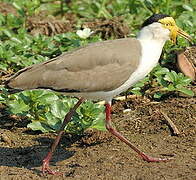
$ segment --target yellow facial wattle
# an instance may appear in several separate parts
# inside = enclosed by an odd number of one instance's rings
[[[164,18],[159,20],[158,22],[160,22],[163,26],[164,27],[170,30],[170,39],[175,45],[177,37],[179,35],[190,41],[192,41],[192,38],[185,32],[176,25],[175,20],[171,17],[166,17]]]
[[[170,29],[170,38],[173,43],[176,44],[176,40],[178,35],[178,27],[176,26],[172,26]]]

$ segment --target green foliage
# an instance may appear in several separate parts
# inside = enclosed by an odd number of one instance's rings
[[[152,89],[158,87],[158,91],[152,92],[155,99],[159,99],[164,95],[171,92],[181,92],[185,94],[190,96],[194,96],[194,92],[185,87],[191,84],[191,79],[185,76],[181,73],[177,73],[174,71],[169,71],[169,69],[162,67],[159,65],[158,64],[148,76],[139,82],[131,89],[127,92],[131,92],[137,95],[143,95],[152,88]]]
[[[8,114],[14,114],[20,116],[25,116],[29,118],[32,122],[27,126],[33,130],[39,130],[43,132],[55,132],[59,130],[66,114],[71,109],[69,108],[73,107],[75,103],[76,105],[77,99],[73,98],[69,98],[62,95],[56,94],[54,92],[40,90],[36,90],[32,91],[26,91],[21,93],[9,95],[6,96],[7,93],[5,92],[1,94],[0,99],[5,103],[6,101],[7,109]],[[100,105],[93,103],[89,101],[86,101],[78,108],[76,113],[72,119],[72,121],[68,123],[65,129],[66,132],[79,134],[88,128],[95,128],[101,130],[105,130],[104,121],[104,107]]]
[[[187,77],[185,77],[182,73],[178,73],[178,74],[174,71],[168,72],[164,74],[160,74],[159,71],[155,73],[155,77],[156,76],[158,77],[156,78],[160,85],[164,87],[163,90],[166,91],[177,91],[181,92],[190,96],[192,96],[195,94],[192,91],[184,87],[190,84],[191,81],[192,80]]]
[[[64,52],[88,43],[93,42],[100,40],[99,36],[94,36],[88,39],[88,41],[80,39],[76,34],[72,32],[64,34],[59,34],[53,37],[49,37],[42,35],[33,36],[29,35],[25,28],[21,27],[24,22],[19,20],[13,15],[9,15],[5,16],[1,15],[0,18],[0,24],[3,24],[0,28],[0,38],[2,42],[0,45],[0,69],[6,70],[9,68],[16,70],[18,70],[24,67],[44,61],[48,59],[56,57]]]
[[[6,15],[0,14],[0,70],[6,71],[10,70],[16,71],[24,67],[44,61],[55,57],[74,48],[85,45],[91,42],[101,41],[100,37],[93,35],[86,39],[82,39],[74,32],[56,35],[52,37],[48,37],[43,35],[33,36],[28,33],[26,27],[26,22],[27,18],[35,15],[42,11],[47,11],[48,15],[57,15],[67,13],[75,14],[76,18],[75,31],[80,29],[82,23],[91,19],[104,18],[108,19],[117,16],[123,16],[124,21],[128,24],[132,32],[131,37],[139,31],[141,24],[146,18],[154,13],[165,13],[174,17],[180,27],[191,35],[195,40],[196,18],[196,1],[181,0],[177,1],[165,0],[161,1],[151,0],[71,0],[70,5],[63,0],[59,3],[55,3],[55,0],[2,0],[2,1],[13,5],[17,12],[17,15],[9,14]],[[58,131],[63,120],[64,116],[77,100],[59,95],[52,92],[42,91],[28,91],[12,95],[8,95],[7,90],[1,87],[0,102],[7,105],[7,112],[21,116],[27,116],[32,122],[27,126],[34,130],[40,130],[43,132]],[[157,89],[151,92],[154,98],[159,99],[163,96],[171,92],[181,92],[193,97],[193,92],[186,88],[192,81],[180,73],[174,71],[170,71],[165,67],[173,62],[174,58],[173,52],[189,45],[186,40],[179,38],[176,46],[169,42],[165,46],[161,61],[161,65],[157,66],[147,77],[135,85],[129,92],[139,95],[144,95],[153,89]],[[105,130],[103,112],[103,107],[87,101],[80,107],[70,123],[66,126],[65,131],[73,133],[81,133],[88,128],[96,128],[101,130]]]
[[[12,4],[18,11],[19,14],[21,14],[19,15],[24,17],[29,16],[31,16],[36,13],[36,10],[40,7],[41,1],[39,0],[34,0],[30,1],[26,0],[28,1],[15,0]]]
[[[66,10],[65,12],[72,12],[76,14],[80,17],[91,19],[96,18],[110,18],[116,16],[124,16],[125,20],[130,26],[134,33],[139,28],[144,19],[154,13],[161,13],[168,14],[174,17],[177,21],[182,27],[187,26],[185,27],[190,27],[190,25],[195,28],[187,30],[193,34],[196,27],[196,21],[194,17],[196,16],[196,5],[195,1],[179,0],[181,1],[162,0],[164,1],[150,0],[94,0],[72,0],[71,5],[68,7],[64,2],[64,6]]]
[[[149,83],[149,76],[146,77],[142,80],[141,80],[137,83],[129,90],[126,92],[130,92],[136,95],[144,95],[143,89],[147,83],[148,85]]]

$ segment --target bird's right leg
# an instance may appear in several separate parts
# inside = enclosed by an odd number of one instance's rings
[[[64,129],[67,123],[70,121],[76,110],[84,100],[83,98],[80,98],[78,102],[76,103],[74,107],[70,109],[70,110],[66,115],[64,119],[63,123],[58,134],[58,135],[52,145],[49,152],[48,152],[47,156],[43,159],[42,170],[43,175],[47,174],[45,173],[56,175],[60,175],[61,173],[54,171],[49,168],[49,163],[56,148],[60,140],[63,133],[64,133]]]
[[[168,158],[158,158],[152,157],[146,154],[140,150],[127,139],[123,136],[114,128],[113,128],[111,120],[111,106],[108,102],[108,104],[105,104],[106,121],[106,129],[115,136],[121,140],[121,141],[125,143],[132,149],[136,152],[137,152],[140,157],[145,161],[150,162],[162,162],[167,161],[172,159]]]

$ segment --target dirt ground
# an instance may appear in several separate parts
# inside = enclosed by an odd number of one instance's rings
[[[113,113],[112,118],[116,128],[142,150],[150,155],[158,157],[172,157],[172,161],[159,163],[151,163],[145,162],[141,159],[127,146],[111,135],[107,132],[99,132],[91,129],[82,136],[75,136],[67,134],[64,135],[51,163],[52,170],[58,170],[63,173],[63,176],[58,176],[48,175],[44,178],[41,174],[41,166],[42,160],[48,151],[48,147],[55,137],[54,133],[44,134],[33,132],[26,128],[26,123],[20,120],[5,120],[1,117],[0,137],[1,135],[0,148],[0,180],[16,180],[18,179],[23,180],[34,179],[38,180],[49,179],[79,179],[84,180],[88,179],[107,180],[196,180],[196,126],[195,122],[196,118],[196,99],[185,97],[171,97],[163,101],[159,102],[152,101],[146,98],[140,97],[136,97],[125,101],[115,102],[113,106]],[[172,130],[168,125],[161,111],[164,111],[177,127],[180,132],[179,136],[174,135]],[[132,109],[124,114],[124,109]]]

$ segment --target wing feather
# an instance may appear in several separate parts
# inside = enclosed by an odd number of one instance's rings
[[[71,52],[64,53],[60,56],[51,60],[22,69],[8,80],[7,85],[12,88],[25,90],[30,89],[36,89],[41,88],[46,89],[50,89],[63,92],[85,92],[108,91],[112,90],[119,87],[127,80],[137,67],[139,63],[141,54],[141,47],[139,41],[136,39],[128,38],[124,38],[126,39],[112,40],[101,42],[93,43],[89,45],[75,50]]]

